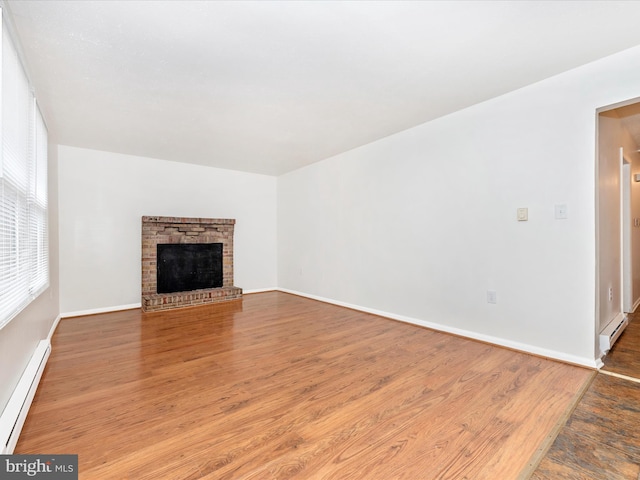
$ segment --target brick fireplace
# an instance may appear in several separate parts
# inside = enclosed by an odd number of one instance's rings
[[[148,312],[234,300],[242,297],[242,289],[233,285],[233,238],[235,219],[221,219],[142,216],[142,311]],[[158,246],[168,244],[222,244],[222,287],[201,289],[182,292],[158,293],[157,270],[158,260],[157,256]]]

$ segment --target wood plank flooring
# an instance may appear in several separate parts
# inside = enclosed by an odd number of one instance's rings
[[[582,479],[625,480],[640,480],[640,395],[640,331],[640,314],[630,315],[630,324],[604,359],[605,366],[589,387],[566,424],[531,478],[535,480]],[[637,379],[636,382],[610,375],[617,374]]]
[[[604,366],[602,370],[616,373],[635,378],[640,379],[640,311],[629,315],[629,324],[612,348],[610,352],[604,357]]]
[[[535,480],[582,479],[615,480],[640,480],[640,389],[640,384],[600,373],[596,377],[565,426],[531,478]]]
[[[80,479],[385,479],[516,479],[524,472],[548,435],[566,417],[593,371],[540,358],[280,292],[245,295],[243,300],[218,305],[151,314],[136,310],[62,320],[52,340],[53,350],[15,453],[78,453]]]

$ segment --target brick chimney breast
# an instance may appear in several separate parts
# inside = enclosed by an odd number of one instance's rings
[[[141,262],[142,294],[141,302],[143,311],[148,312],[213,303],[238,299],[242,297],[242,289],[234,286],[233,271],[233,238],[235,219],[219,219],[151,216],[142,216],[142,249]],[[221,243],[223,256],[223,287],[162,294],[157,293],[157,244],[182,244],[184,243]]]

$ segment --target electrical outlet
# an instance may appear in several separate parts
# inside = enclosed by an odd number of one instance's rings
[[[494,304],[498,303],[497,302],[497,295],[496,291],[487,290],[487,303]]]

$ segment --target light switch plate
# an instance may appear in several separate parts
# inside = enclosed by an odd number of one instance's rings
[[[494,304],[498,303],[497,302],[497,292],[492,290],[488,290],[487,293],[487,303]]]
[[[555,207],[555,218],[558,219],[566,219],[568,218],[568,214],[567,205],[565,204],[556,204]]]
[[[520,221],[528,221],[528,208],[518,208],[517,211],[517,220]]]

